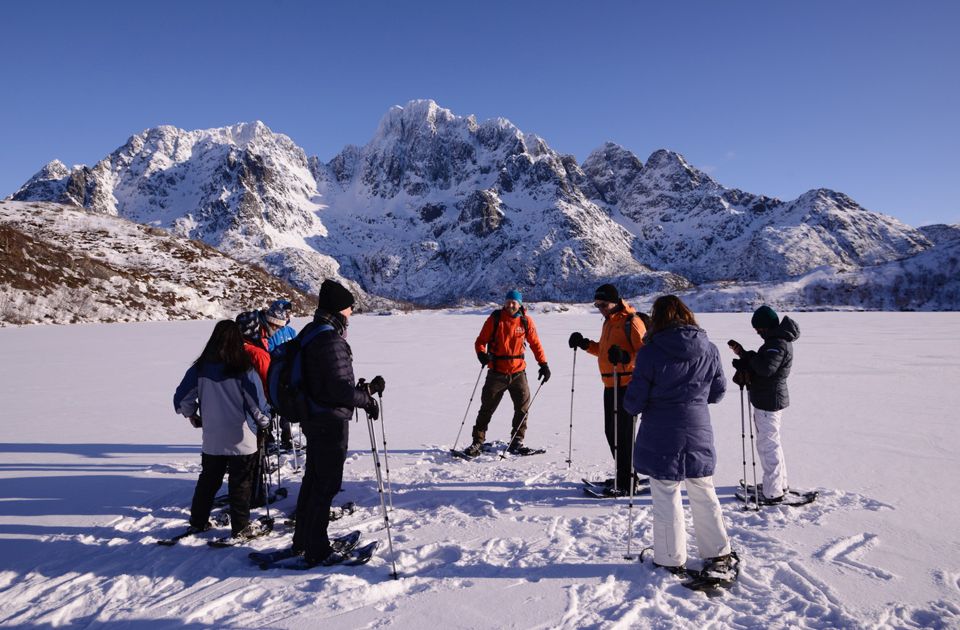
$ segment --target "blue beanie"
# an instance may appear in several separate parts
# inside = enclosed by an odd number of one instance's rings
[[[522,304],[523,300],[522,299],[522,294],[517,290],[515,289],[508,292],[505,297],[505,300],[516,300],[517,302]]]
[[[771,329],[777,327],[780,323],[778,314],[770,307],[766,305],[761,305],[754,313],[751,320],[752,327],[758,329]]]

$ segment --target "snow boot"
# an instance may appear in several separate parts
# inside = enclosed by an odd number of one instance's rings
[[[700,577],[708,579],[715,580],[719,582],[731,582],[735,580],[739,573],[740,560],[736,552],[731,551],[730,553],[722,556],[707,559],[704,564],[703,568],[700,572]]]
[[[479,456],[483,451],[483,442],[474,442],[469,446],[462,451],[464,455],[471,458]]]

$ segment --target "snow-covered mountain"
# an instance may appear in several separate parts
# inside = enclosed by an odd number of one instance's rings
[[[779,280],[798,276],[824,265],[846,271],[908,257],[933,245],[922,232],[885,215],[867,211],[844,194],[824,189],[812,190],[789,202],[723,187],[678,154],[663,149],[652,154],[644,165],[634,154],[610,142],[586,158],[583,169],[588,181],[584,186],[589,197],[607,209],[616,220],[640,239],[637,259],[656,269],[669,269],[698,283],[723,280]]]
[[[472,116],[458,116],[425,99],[389,109],[367,145],[347,147],[328,163],[309,157],[289,138],[258,122],[197,132],[160,126],[137,135],[91,168],[51,162],[14,194],[13,199],[61,201],[160,227],[203,241],[238,259],[259,264],[303,289],[313,293],[325,277],[350,280],[370,294],[432,306],[499,299],[507,288],[519,287],[529,300],[588,301],[598,283],[615,282],[628,295],[689,289],[694,285],[722,281],[786,281],[826,265],[843,273],[910,257],[933,247],[933,236],[861,207],[844,194],[817,188],[790,202],[724,187],[671,151],[659,150],[644,161],[616,144],[606,143],[579,165],[573,157],[556,153],[545,141],[502,118],[479,122]]]
[[[233,317],[240,311],[264,307],[279,296],[291,300],[296,315],[311,314],[316,305],[315,297],[303,293],[261,269],[234,260],[199,241],[184,239],[162,230],[104,214],[96,214],[74,207],[51,203],[0,201],[0,322],[14,324],[131,321]]]

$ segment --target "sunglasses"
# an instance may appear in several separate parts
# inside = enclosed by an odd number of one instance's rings
[[[602,310],[609,308],[613,306],[613,303],[604,301],[598,301],[594,303],[595,307]]]

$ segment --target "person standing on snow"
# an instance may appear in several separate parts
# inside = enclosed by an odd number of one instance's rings
[[[269,371],[270,358],[263,335],[259,310],[241,312],[236,317],[236,322],[240,327],[244,343],[244,349],[250,357],[257,372],[261,379],[262,386],[266,388],[268,369]]]
[[[272,352],[278,346],[296,337],[296,330],[289,325],[291,306],[290,301],[279,299],[273,302],[267,310],[261,312],[261,321],[265,329],[265,336],[267,340],[267,351]]]
[[[257,431],[269,425],[269,406],[260,380],[244,347],[239,326],[234,321],[224,320],[217,323],[201,354],[187,371],[176,390],[173,401],[176,411],[190,420],[194,427],[202,428],[202,467],[191,505],[190,529],[198,532],[210,529],[209,517],[215,496],[222,483],[224,474],[228,473],[230,516],[232,536],[242,538],[252,538],[264,532],[260,524],[249,521],[253,484],[258,475],[259,453],[257,443]]]
[[[278,299],[273,302],[267,310],[260,312],[260,319],[263,329],[263,336],[267,344],[266,349],[270,354],[280,345],[296,338],[296,330],[289,325],[291,305],[289,301],[282,299]],[[282,415],[279,419],[280,437],[280,449],[286,451],[292,450],[293,446],[291,425]],[[274,435],[268,435],[268,446],[275,445]]]
[[[313,321],[303,330],[306,335],[314,326],[322,329],[302,350],[303,385],[309,402],[308,418],[300,424],[308,445],[303,480],[297,502],[293,552],[303,555],[305,565],[332,564],[342,559],[331,547],[328,532],[330,508],[334,498],[341,488],[349,435],[349,423],[355,408],[362,408],[375,421],[379,416],[379,407],[372,394],[383,394],[385,383],[381,376],[375,377],[369,384],[357,385],[354,376],[351,349],[345,338],[355,298],[344,286],[326,279],[321,286],[318,306]]]
[[[751,324],[757,333],[764,341],[758,351],[745,351],[737,341],[730,341],[729,345],[738,358],[733,360],[733,365],[739,373],[745,373],[748,380],[749,401],[754,408],[754,420],[757,431],[757,447],[763,471],[761,501],[770,504],[782,502],[784,493],[788,490],[787,474],[780,433],[784,409],[789,405],[787,379],[791,370],[793,358],[792,342],[799,338],[800,332],[797,323],[788,317],[784,317],[782,321],[771,307],[762,304],[753,314]]]
[[[526,376],[525,347],[528,343],[539,365],[538,379],[545,383],[550,379],[550,369],[533,320],[527,315],[522,303],[522,294],[517,290],[511,290],[506,295],[502,308],[496,310],[488,317],[475,341],[475,349],[480,365],[490,367],[481,394],[481,404],[472,433],[472,444],[463,451],[467,457],[476,457],[481,453],[489,423],[505,392],[509,392],[514,406],[514,414],[512,422],[512,438],[507,450],[513,454],[523,454],[529,450],[523,445],[527,424],[527,414],[530,403],[530,392]]]
[[[600,373],[604,387],[604,425],[606,438],[616,465],[615,490],[613,482],[603,493],[612,497],[628,495],[631,482],[636,483],[636,476],[631,467],[631,452],[633,440],[633,419],[620,400],[615,400],[615,395],[623,396],[625,387],[630,383],[636,352],[642,347],[646,329],[641,318],[635,310],[620,297],[617,288],[610,284],[604,284],[595,291],[595,306],[604,317],[599,343],[586,338],[579,332],[572,333],[568,341],[570,348],[579,348],[597,357]],[[613,384],[619,379],[616,389]]]
[[[716,459],[708,404],[719,402],[725,393],[725,382],[718,350],[699,326],[693,314],[677,296],[667,295],[655,300],[652,311],[652,325],[644,346],[638,350],[632,379],[627,388],[624,404],[629,414],[642,414],[634,452],[634,463],[637,471],[649,475],[654,517],[654,564],[679,575],[685,574],[686,535],[679,482],[685,481],[692,514],[698,549],[705,562],[704,571],[709,575],[729,579],[738,562],[737,555],[732,553],[712,479]]]

